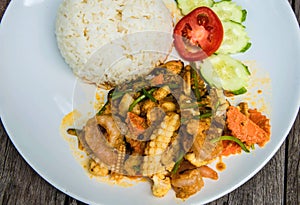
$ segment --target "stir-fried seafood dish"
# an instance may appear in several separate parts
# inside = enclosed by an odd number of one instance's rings
[[[243,62],[230,54],[245,53],[252,45],[245,26],[247,11],[235,2],[226,0],[216,1],[212,0],[202,1],[176,0],[151,0],[147,1],[133,0],[98,1],[94,0],[64,0],[58,11],[56,29],[57,43],[63,57],[76,76],[99,87],[104,86],[109,91],[105,103],[95,115],[79,126],[74,126],[67,130],[68,134],[77,136],[79,148],[85,152],[89,158],[89,172],[96,176],[102,176],[115,180],[125,178],[139,177],[151,182],[152,192],[155,197],[164,197],[172,188],[177,198],[185,199],[195,194],[204,186],[204,178],[218,180],[218,172],[211,166],[211,162],[218,158],[252,150],[256,145],[263,147],[270,139],[270,120],[255,108],[249,108],[247,102],[231,103],[228,97],[247,93],[251,72]],[[164,37],[163,33],[171,34]]]
[[[144,177],[152,181],[152,192],[154,196],[163,197],[172,187],[176,194],[176,197],[186,199],[200,190],[204,185],[203,177],[218,180],[218,173],[209,166],[210,162],[218,157],[238,153],[242,150],[247,152],[256,144],[263,146],[270,138],[270,129],[269,120],[255,109],[249,109],[246,102],[241,103],[236,107],[232,106],[225,98],[222,90],[208,87],[193,64],[186,65],[181,61],[173,60],[160,65],[145,77],[122,84],[109,91],[106,102],[96,115],[90,119],[82,129],[68,129],[69,134],[77,135],[81,147],[90,157],[90,172],[95,175],[122,178],[122,176],[135,176]]]

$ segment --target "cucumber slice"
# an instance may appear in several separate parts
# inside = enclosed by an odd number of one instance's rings
[[[245,93],[240,91],[245,91],[249,81],[250,77],[250,73],[246,65],[245,65],[240,61],[231,57],[230,55],[218,54],[220,55],[214,55],[207,58],[199,65],[201,74],[204,79],[210,86],[240,94]]]
[[[250,38],[249,38],[245,28],[246,27],[241,24],[233,21],[222,21],[222,23],[224,31],[224,35],[222,43],[218,50],[217,49],[216,53],[228,54],[232,54],[244,52],[248,50],[251,47]]]
[[[177,3],[180,10],[183,15],[186,15],[196,8],[202,6],[212,7],[212,6],[214,2],[213,0],[177,0]]]
[[[224,1],[217,2],[213,5],[212,10],[217,14],[221,21],[228,21],[230,20],[241,23],[244,21],[245,21],[247,15],[247,11],[240,6],[230,0],[222,0]]]

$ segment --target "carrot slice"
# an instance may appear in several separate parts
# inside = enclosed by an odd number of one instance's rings
[[[261,128],[249,118],[240,112],[238,108],[231,106],[230,106],[227,112],[227,119],[226,121],[228,129],[231,131],[232,135],[236,137],[242,141],[243,142],[250,146],[250,145],[257,144],[262,147],[265,143],[269,141],[270,137],[270,133],[269,135],[265,130]],[[261,118],[254,112],[252,118],[256,121]]]
[[[147,126],[146,125],[146,120],[143,118],[132,112],[128,112],[126,122],[128,123],[128,127],[131,133],[137,136],[143,133],[145,130]]]
[[[241,153],[242,150],[240,146],[236,143],[232,141],[222,141],[223,149],[221,155],[224,156],[228,156],[232,154],[237,154]]]
[[[265,116],[260,113],[262,112],[260,112],[255,109],[249,109],[248,111],[250,116],[249,117],[250,121],[251,120],[261,128],[269,135],[270,135],[270,131],[271,127],[270,124],[270,120]]]

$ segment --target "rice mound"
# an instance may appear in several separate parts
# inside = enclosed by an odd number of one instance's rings
[[[72,71],[80,78],[99,85],[107,85],[112,86],[148,73],[154,66],[166,59],[172,48],[172,40],[171,36],[173,28],[172,16],[161,0],[64,0],[61,4],[58,10],[55,30],[58,47],[67,64],[71,67]]]

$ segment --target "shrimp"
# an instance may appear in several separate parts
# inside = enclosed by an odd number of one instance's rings
[[[123,137],[113,118],[112,115],[99,115],[101,116],[96,116],[96,119],[97,123],[105,129],[108,135],[107,134],[107,139],[110,144],[115,147],[116,147],[123,143]]]
[[[196,193],[201,190],[201,189],[204,185],[204,182],[201,175],[199,168],[195,168],[197,169],[192,169],[186,170],[182,173],[183,172],[171,176],[171,183],[174,190],[176,194],[176,197],[185,199]]]
[[[205,165],[201,166],[200,165],[199,170],[200,172],[202,177],[207,178],[214,179],[212,180],[217,180],[218,178],[218,173],[216,171]]]
[[[84,149],[95,161],[100,163],[101,162],[105,164],[109,169],[113,165],[117,163],[118,153],[112,146],[108,144],[104,134],[100,131],[97,122],[95,118],[91,118],[86,124],[86,125],[83,130],[78,136],[78,138]]]

